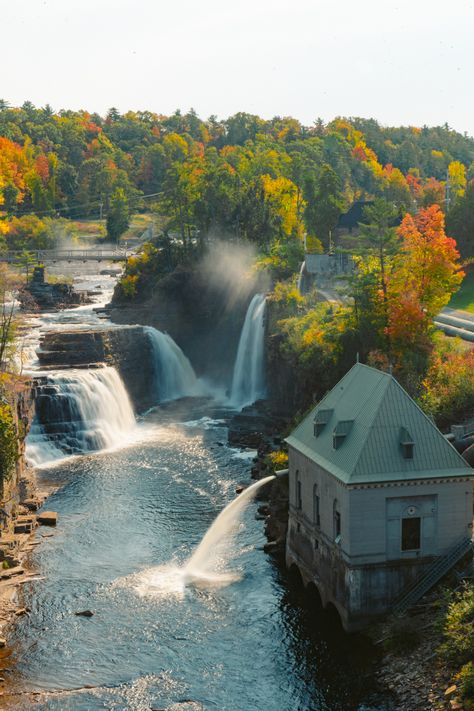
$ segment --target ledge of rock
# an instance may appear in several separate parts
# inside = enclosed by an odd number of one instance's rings
[[[149,384],[155,376],[154,356],[150,341],[141,325],[128,327],[113,327],[74,331],[48,332],[42,338],[37,353],[40,364],[45,367],[64,368],[83,368],[96,367],[104,364],[117,367],[136,410],[141,412],[156,403],[152,399],[152,389]]]

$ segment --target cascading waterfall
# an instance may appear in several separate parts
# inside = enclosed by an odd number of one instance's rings
[[[198,396],[203,394],[201,385],[198,380],[189,360],[171,337],[167,334],[163,333],[152,327],[143,327],[149,338],[153,350],[155,367],[154,382],[155,393],[157,402],[163,402],[189,396]]]
[[[239,342],[236,360],[234,368],[230,400],[233,406],[241,409],[246,406],[265,396],[264,357],[264,321],[266,302],[264,294],[256,294],[252,299],[248,307]]]
[[[305,292],[305,272],[306,264],[304,260],[301,265],[297,283],[297,288],[300,295],[303,296]]]
[[[130,400],[120,377],[114,367],[106,367],[95,370],[69,370],[45,376],[37,386],[35,399],[36,415],[33,425],[26,441],[26,453],[31,464],[37,466],[69,454],[86,453],[116,446],[123,443],[124,437],[128,436],[135,425],[135,418]]]

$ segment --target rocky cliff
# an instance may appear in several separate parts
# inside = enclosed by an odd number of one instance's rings
[[[136,411],[141,412],[157,403],[153,399],[154,390],[151,386],[155,371],[153,352],[149,338],[141,326],[132,326],[128,327],[113,327],[91,330],[48,332],[42,338],[37,355],[42,366],[61,368],[77,367],[82,368],[97,367],[103,364],[115,366],[121,375]]]
[[[0,529],[2,529],[2,538],[7,533],[12,534],[14,529],[14,523],[20,504],[34,496],[35,490],[35,483],[34,474],[28,466],[25,455],[25,442],[34,414],[32,387],[32,382],[27,378],[4,374],[1,389],[3,403],[7,404],[11,413],[16,437],[17,455],[16,462],[11,471],[2,471],[0,478],[0,494],[1,498],[0,515]]]
[[[228,382],[233,368],[240,334],[248,304],[254,291],[245,284],[240,289],[230,289],[225,277],[217,282],[202,270],[181,267],[151,285],[144,299],[129,302],[113,300],[109,313],[111,320],[121,324],[142,324],[152,326],[170,335],[190,360],[198,376],[204,375],[220,382]],[[228,274],[228,282],[232,281],[233,274]]]

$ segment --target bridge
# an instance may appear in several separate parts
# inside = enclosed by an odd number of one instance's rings
[[[16,264],[23,263],[27,257],[31,263],[35,262],[40,263],[70,262],[77,261],[85,262],[90,261],[95,261],[99,262],[104,261],[123,262],[135,252],[131,249],[119,248],[113,249],[83,249],[61,250],[42,250],[16,251],[7,251],[0,253],[0,262]]]

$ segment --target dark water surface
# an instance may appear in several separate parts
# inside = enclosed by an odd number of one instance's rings
[[[59,512],[59,524],[52,537],[45,538],[34,554],[33,562],[45,579],[24,588],[25,604],[31,607],[31,615],[20,619],[12,638],[13,654],[3,663],[11,669],[7,682],[11,693],[6,708],[88,711],[103,709],[145,711],[151,709],[241,711],[379,710],[390,708],[373,693],[365,642],[342,635],[309,605],[303,591],[262,552],[264,523],[255,520],[256,504],[250,504],[229,554],[228,567],[240,573],[240,579],[226,586],[212,589],[174,586],[172,576],[162,592],[148,590],[148,583],[173,570],[173,566],[187,558],[221,508],[234,497],[236,482],[248,479],[250,464],[226,446],[226,430],[222,423],[178,424],[162,422],[155,412],[141,423],[143,438],[125,449],[72,459],[40,473],[45,479],[63,484],[45,506]],[[91,619],[73,615],[84,609],[95,611]],[[148,569],[165,565],[156,572]]]

